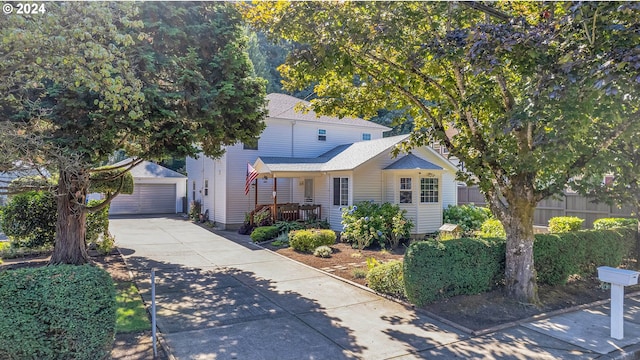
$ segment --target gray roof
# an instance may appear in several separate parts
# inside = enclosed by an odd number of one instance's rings
[[[341,145],[315,158],[268,157],[259,157],[257,160],[262,162],[268,168],[269,172],[328,171],[352,170],[367,161],[382,153],[391,149],[392,147],[406,139],[408,135],[396,136],[367,141],[363,141],[351,144]]]
[[[443,170],[443,168],[419,157],[413,154],[409,154],[399,159],[382,170],[411,170],[415,169],[430,170]]]
[[[167,168],[157,164],[147,161],[143,161],[129,171],[134,178],[186,178],[186,176]],[[117,166],[126,164],[131,162],[133,160],[129,158],[112,165]]]
[[[311,103],[285,94],[273,93],[267,95],[268,103],[268,116],[274,118],[297,120],[333,124],[352,125],[377,129],[384,131],[392,130],[390,128],[359,118],[346,117],[341,119],[337,117],[325,116],[318,116],[314,111],[310,110],[307,112],[298,112],[294,110],[299,103],[307,107]]]

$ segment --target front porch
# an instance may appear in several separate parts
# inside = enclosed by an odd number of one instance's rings
[[[264,204],[256,205],[255,209],[250,212],[250,220],[251,225],[255,225],[255,215],[262,212],[268,214],[267,218],[271,218],[274,223],[277,221],[312,221],[321,219],[322,212],[321,211],[321,205],[317,204],[282,203],[280,204]]]

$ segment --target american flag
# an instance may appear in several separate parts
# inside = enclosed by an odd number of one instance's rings
[[[248,162],[247,167],[246,177],[245,186],[245,194],[246,196],[249,192],[251,183],[258,177],[258,173]]]

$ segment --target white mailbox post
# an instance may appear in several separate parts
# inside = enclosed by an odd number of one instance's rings
[[[603,266],[598,268],[598,277],[601,281],[611,283],[611,300],[610,304],[611,312],[611,337],[619,340],[623,338],[624,334],[624,319],[623,315],[624,309],[624,286],[633,285],[638,284],[638,277],[640,272]]]

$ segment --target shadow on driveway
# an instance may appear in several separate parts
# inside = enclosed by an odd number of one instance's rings
[[[151,268],[156,270],[156,292],[157,324],[169,347],[169,351],[179,359],[342,359],[357,358],[366,348],[356,343],[351,330],[337,325],[341,320],[330,316],[314,301],[294,292],[278,292],[271,281],[256,277],[254,273],[231,268],[221,268],[206,271],[136,256],[133,250],[121,249],[145,302],[151,306]],[[304,315],[313,313],[314,326],[330,327],[334,337],[337,331],[342,340],[340,346],[307,324],[300,315]]]

